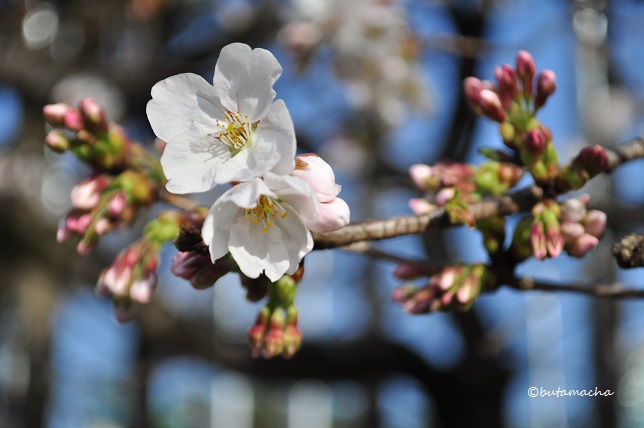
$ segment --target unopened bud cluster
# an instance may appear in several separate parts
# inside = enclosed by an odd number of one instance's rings
[[[541,260],[550,257],[557,257],[564,251],[575,257],[582,257],[587,253],[595,248],[603,235],[606,223],[606,214],[597,210],[587,210],[589,195],[584,195],[578,198],[572,198],[560,204],[550,199],[537,204],[533,209],[532,216],[522,219],[516,227],[510,252],[516,261],[521,261],[531,256]]]
[[[558,189],[563,192],[580,189],[587,181],[607,169],[608,165],[608,158],[604,149],[600,145],[587,146],[573,159],[571,163],[562,168],[557,178],[556,185]]]
[[[425,286],[419,288],[412,284],[404,284],[395,289],[392,294],[392,300],[402,304],[404,309],[408,312],[415,314],[443,311],[454,309],[462,311],[468,310],[474,303],[481,292],[494,286],[495,280],[487,265],[480,264],[460,265],[444,267],[432,275]]]
[[[285,275],[276,282],[267,284],[269,300],[266,305],[262,307],[253,326],[248,330],[248,335],[253,357],[271,358],[280,355],[286,358],[292,358],[302,345],[302,334],[298,327],[298,310],[294,303],[298,284],[303,274],[303,269],[301,265],[299,270],[293,275]]]
[[[127,322],[135,316],[138,306],[149,302],[157,284],[157,268],[159,264],[159,251],[164,244],[171,241],[177,236],[180,222],[182,221],[181,214],[174,212],[163,212],[158,218],[148,223],[146,227],[142,238],[121,251],[111,265],[102,271],[96,286],[96,293],[100,296],[111,297],[116,317],[119,322]]]
[[[442,162],[432,166],[417,164],[411,166],[409,172],[412,179],[418,188],[425,192],[423,198],[412,198],[409,202],[410,208],[417,214],[426,213],[438,207],[445,207],[448,212],[453,223],[461,223],[474,226],[474,218],[468,206],[471,202],[475,202],[487,195],[499,195],[503,194],[516,185],[522,174],[521,168],[514,164],[506,162],[489,161],[477,167],[467,164],[451,162]]]
[[[152,180],[144,173],[132,170],[126,170],[116,176],[106,174],[96,173],[89,178],[82,181],[72,188],[71,197],[73,209],[60,221],[57,236],[59,242],[65,241],[74,237],[78,237],[77,251],[81,254],[86,255],[96,246],[100,237],[114,229],[122,226],[131,224],[141,209],[150,205],[156,200],[158,191],[158,183]]]

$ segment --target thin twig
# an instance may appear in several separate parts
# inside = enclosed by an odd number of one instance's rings
[[[531,290],[538,290],[552,292],[570,292],[583,294],[596,297],[617,298],[644,298],[644,289],[637,289],[629,288],[617,283],[596,285],[580,283],[566,284],[553,283],[541,280],[524,277],[525,278],[518,278],[513,281],[508,281],[507,285],[513,288],[524,291]]]

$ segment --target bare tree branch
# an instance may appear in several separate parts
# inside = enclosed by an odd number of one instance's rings
[[[595,285],[579,283],[571,284],[559,284],[525,277],[523,278],[517,278],[511,281],[507,281],[507,285],[513,288],[524,291],[531,290],[538,290],[552,292],[571,292],[583,294],[595,297],[601,297],[618,299],[619,298],[644,298],[644,289],[634,289],[625,287],[619,283]]]

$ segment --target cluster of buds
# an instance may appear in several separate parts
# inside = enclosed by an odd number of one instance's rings
[[[532,216],[522,219],[516,227],[512,243],[509,252],[515,261],[519,262],[531,256],[541,260],[547,257],[557,257],[565,250],[570,256],[581,257],[595,248],[604,233],[606,222],[606,214],[597,210],[587,210],[589,195],[584,195],[578,198],[572,198],[559,205],[555,200],[547,200],[536,205],[533,209]]]
[[[202,290],[213,286],[216,281],[228,273],[234,268],[235,264],[230,254],[228,254],[212,263],[208,253],[201,251],[190,251],[182,252],[180,251],[172,258],[171,271],[175,276],[188,280],[191,285],[196,289]]]
[[[443,311],[454,309],[462,311],[468,310],[473,304],[482,291],[490,289],[495,285],[496,281],[488,266],[484,264],[476,264],[472,265],[460,265],[444,267],[431,276],[426,286],[419,288],[411,284],[404,284],[395,289],[392,294],[392,300],[403,304],[404,309],[408,312],[415,314]]]
[[[130,224],[135,218],[141,208],[148,206],[156,200],[159,189],[159,183],[150,179],[148,175],[132,170],[126,170],[116,176],[106,174],[96,173],[89,178],[79,183],[72,189],[71,196],[73,210],[60,221],[57,236],[59,243],[75,237],[80,237],[77,247],[77,251],[84,255],[89,253],[96,245],[100,237],[117,227]]]
[[[494,73],[497,83],[482,81],[474,77],[467,77],[464,82],[465,94],[473,111],[500,123],[500,133],[505,144],[517,152],[516,161],[520,161],[527,166],[537,183],[543,186],[550,184],[558,174],[558,154],[552,142],[552,135],[549,129],[541,124],[535,117],[536,112],[544,105],[549,96],[553,94],[556,88],[556,75],[550,70],[544,70],[536,78],[536,91],[533,90],[536,73],[536,65],[531,55],[525,51],[520,51],[517,56],[516,69],[507,64],[495,68]]]
[[[587,181],[602,172],[606,171],[608,164],[608,158],[605,150],[600,145],[595,145],[586,147],[580,151],[578,155],[573,159],[571,163],[562,168],[557,178],[556,182],[557,190],[564,192],[580,189]]]
[[[440,162],[433,166],[418,164],[412,165],[409,170],[409,174],[417,187],[424,192],[424,198],[414,198],[409,201],[410,208],[417,214],[422,214],[433,210],[437,207],[441,207],[457,195],[462,196],[472,194],[476,189],[476,184],[474,180],[475,168],[471,165],[452,162]]]
[[[522,170],[515,163],[491,161],[477,167],[467,164],[448,162],[441,162],[433,166],[417,164],[411,166],[409,172],[412,179],[418,188],[425,192],[424,198],[411,198],[408,205],[417,214],[423,214],[431,211],[439,207],[445,207],[453,224],[467,224],[472,227],[475,225],[475,220],[468,204],[479,200],[486,195],[502,195],[517,184],[522,175]]]
[[[142,238],[121,251],[110,266],[101,272],[95,290],[98,296],[105,297],[111,296],[116,317],[119,322],[125,322],[130,320],[135,316],[138,305],[148,303],[157,284],[157,268],[159,264],[159,252],[164,244],[175,239],[178,234],[181,214],[174,212],[163,212],[154,220],[147,224]]]
[[[298,283],[302,280],[303,272],[302,264],[294,275],[285,275],[276,282],[268,284],[268,303],[262,307],[254,324],[248,331],[249,341],[253,357],[271,358],[280,355],[286,358],[292,358],[302,345],[302,334],[298,327],[298,310],[294,303]]]
[[[565,243],[564,249],[570,255],[576,257],[582,257],[588,252],[594,249],[604,234],[607,218],[604,212],[597,210],[587,210],[587,206],[590,199],[588,195],[585,194],[580,197],[570,199],[561,204],[561,228]]]
[[[81,160],[93,166],[96,170],[113,173],[117,173],[129,168],[138,170],[151,169],[156,180],[163,180],[163,176],[157,159],[152,156],[141,146],[130,140],[123,129],[116,124],[108,123],[103,107],[88,97],[79,102],[77,109],[63,103],[46,105],[43,109],[43,113],[46,120],[54,129],[49,132],[45,139],[45,144],[54,151],[60,153],[71,151]]]
[[[530,53],[523,51],[519,51],[516,61],[516,69],[508,64],[496,67],[493,72],[497,82],[496,86],[492,81],[482,81],[474,77],[469,77],[464,80],[464,89],[467,100],[474,112],[497,122],[523,126],[523,131],[528,120],[533,117],[537,110],[543,106],[556,89],[556,74],[550,70],[544,70],[536,77],[536,92],[533,91],[536,72],[536,65]]]

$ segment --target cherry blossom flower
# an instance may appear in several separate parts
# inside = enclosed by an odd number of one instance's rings
[[[151,90],[152,97],[147,106],[147,114],[153,130],[158,137],[167,142],[161,161],[164,172],[169,180],[166,187],[171,192],[181,194],[207,191],[216,185],[234,181],[246,181],[270,171],[280,174],[288,174],[294,168],[295,134],[292,120],[284,102],[280,100],[273,102],[276,94],[272,87],[282,72],[282,68],[270,52],[258,48],[253,50],[245,44],[233,43],[223,48],[217,61],[212,86],[198,75],[188,73],[176,75],[159,82]]]
[[[297,270],[301,259],[313,248],[313,239],[306,225],[315,221],[318,215],[317,199],[315,193],[306,181],[292,176],[274,174],[269,172],[263,178],[257,178],[235,185],[221,196],[213,205],[207,215],[202,228],[202,238],[209,247],[210,256],[213,262],[229,252],[237,263],[242,273],[251,278],[257,278],[262,272],[274,283],[285,273],[292,274]]]

